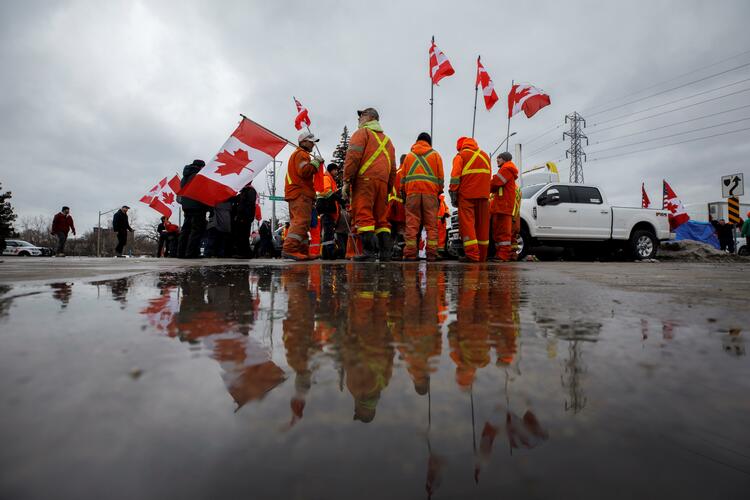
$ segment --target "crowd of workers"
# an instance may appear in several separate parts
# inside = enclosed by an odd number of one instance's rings
[[[445,248],[449,210],[444,198],[445,172],[441,155],[433,149],[431,134],[421,132],[407,154],[402,154],[397,167],[395,147],[380,125],[377,109],[367,108],[358,112],[358,129],[351,137],[343,165],[331,163],[326,166],[322,157],[312,153],[318,140],[310,131],[300,134],[297,147],[288,160],[284,194],[289,206],[290,221],[283,230],[281,257],[295,261],[348,258],[358,261],[417,260],[422,248],[427,261],[439,260],[439,249]],[[457,139],[447,192],[458,211],[458,227],[464,255],[461,260],[472,262],[516,260],[520,225],[521,190],[517,182],[519,172],[508,151],[496,157],[497,169],[493,175],[490,156],[470,136]],[[256,217],[257,193],[249,183],[235,197],[211,207],[186,196],[179,197],[185,219],[180,229],[163,216],[157,230],[159,236],[156,255],[182,258],[276,256],[271,221],[260,223],[258,246],[252,251],[250,245],[251,224]],[[59,238],[58,254],[63,255],[68,232],[75,230],[69,208],[65,207],[54,217],[52,232]],[[116,255],[121,256],[131,228],[127,216],[128,207],[124,206],[113,216],[113,229],[117,235]],[[715,227],[722,249],[734,251],[733,226],[720,221]],[[181,183],[183,187],[206,165],[201,159],[184,167]],[[742,235],[750,240],[749,214],[742,228]]]
[[[348,227],[346,255],[356,261],[390,261],[395,255],[407,261],[417,260],[422,228],[426,233],[426,257],[428,261],[438,260],[438,248],[444,247],[448,209],[444,199],[445,174],[441,155],[432,148],[432,139],[428,133],[419,133],[408,154],[402,155],[397,168],[395,146],[379,124],[379,114],[373,107],[358,111],[359,128],[351,137],[343,166],[329,164],[321,180],[319,174],[324,159],[312,153],[317,139],[311,132],[302,133],[298,139],[299,145],[289,159],[285,184],[285,197],[289,204],[290,228],[284,240],[282,257],[302,261],[317,258],[311,225],[316,211],[321,216],[323,259],[335,254],[336,232],[332,228],[342,219]],[[506,261],[514,260],[516,253],[514,233],[519,233],[520,190],[516,183],[519,173],[507,151],[497,157],[498,170],[493,176],[490,156],[480,148],[473,138],[462,137],[458,140],[450,174],[449,193],[453,206],[458,207],[459,231],[466,261],[479,262],[488,260],[491,235],[495,260]],[[342,182],[338,188],[337,175]]]

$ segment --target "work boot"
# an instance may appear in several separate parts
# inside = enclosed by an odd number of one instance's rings
[[[393,243],[391,234],[385,231],[378,234],[379,248],[379,258],[381,262],[387,262],[391,261],[393,250]]]
[[[375,261],[378,256],[378,244],[376,236],[373,232],[366,232],[364,233],[360,233],[360,237],[362,241],[363,250],[363,254],[353,257],[354,261],[361,262],[368,262]]]

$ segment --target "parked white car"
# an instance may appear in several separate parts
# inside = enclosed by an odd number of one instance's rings
[[[649,209],[610,206],[601,190],[598,186],[567,183],[548,183],[522,187],[521,219],[522,257],[536,246],[587,247],[606,244],[613,247],[626,249],[634,259],[652,258],[656,256],[660,241],[670,239],[668,211]]]
[[[2,255],[11,256],[40,256],[43,254],[43,250],[39,247],[33,245],[25,241],[19,240],[6,240],[6,247]]]
[[[737,237],[735,240],[735,248],[738,255],[743,256],[750,256],[750,248],[748,248],[747,241],[745,237]]]

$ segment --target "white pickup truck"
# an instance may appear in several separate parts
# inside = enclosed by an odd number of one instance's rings
[[[521,220],[521,242],[520,255],[524,256],[537,246],[579,247],[591,247],[595,245],[625,248],[634,259],[646,259],[655,257],[660,241],[670,239],[670,234],[667,211],[650,209],[618,207],[609,205],[601,190],[597,186],[566,183],[547,183],[522,187]]]

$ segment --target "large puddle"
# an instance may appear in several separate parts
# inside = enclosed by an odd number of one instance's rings
[[[574,280],[502,266],[313,264],[272,267],[209,267],[98,282],[5,288],[0,310],[0,498],[298,498],[302,499],[501,498],[744,498],[750,485],[750,376],[743,329],[709,308],[672,304],[667,297],[618,291]]]

